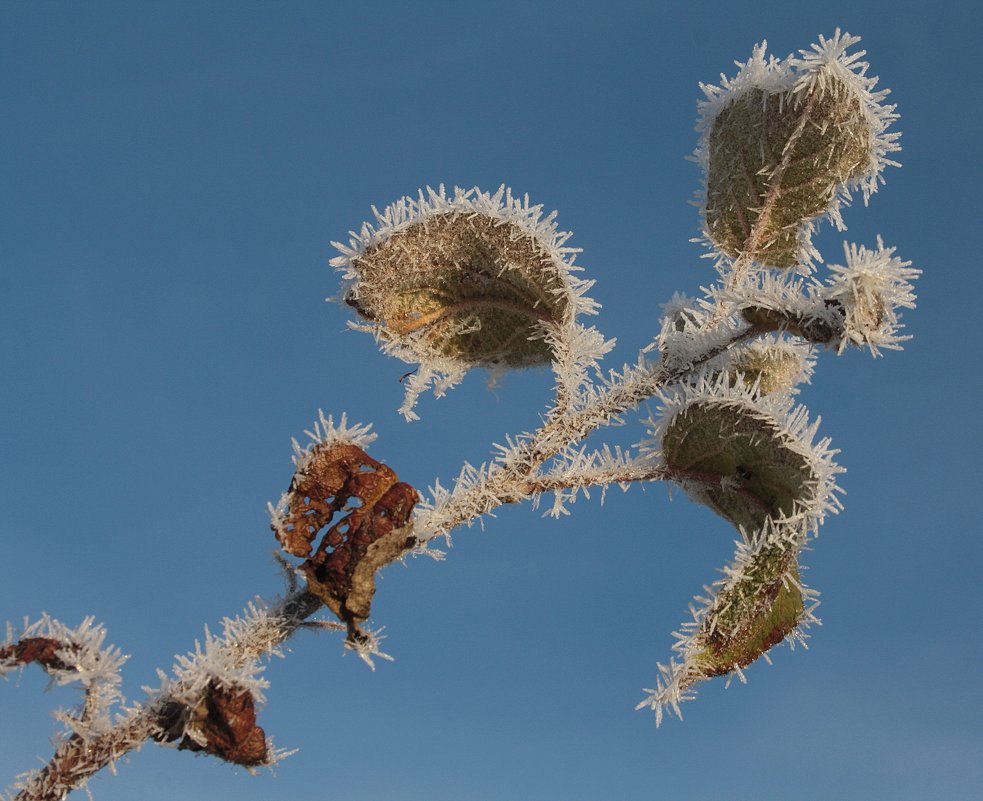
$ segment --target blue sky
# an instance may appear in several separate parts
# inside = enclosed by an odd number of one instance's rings
[[[806,561],[823,601],[809,651],[780,649],[773,666],[753,665],[747,685],[707,684],[677,719],[656,729],[650,713],[632,711],[668,651],[689,600],[731,555],[733,532],[709,511],[659,486],[577,503],[572,517],[556,521],[519,506],[458,535],[444,563],[418,559],[385,571],[372,611],[396,660],[371,673],[331,635],[300,635],[266,673],[272,685],[259,723],[295,756],[257,778],[213,760],[150,746],[92,784],[96,798],[484,801],[970,799],[982,784],[980,601],[978,355],[981,96],[977,52],[983,12],[973,3],[373,3],[6,3],[0,4],[0,205],[0,618],[15,622],[45,611],[71,625],[92,613],[127,654],[125,689],[131,699],[222,616],[281,589],[265,507],[290,481],[290,443],[323,411],[375,423],[379,438],[369,451],[421,488],[489,455],[491,443],[534,425],[550,394],[548,372],[515,373],[489,393],[478,374],[440,401],[425,397],[411,426],[396,415],[405,365],[378,354],[370,337],[346,331],[347,311],[323,300],[337,290],[329,246],[379,207],[426,184],[510,186],[559,213],[604,306],[597,325],[620,342],[611,366],[631,361],[657,330],[660,303],[712,279],[696,245],[698,169],[689,161],[699,81],[714,82],[764,38],[781,57],[841,28],[862,36],[873,68],[900,106],[904,169],[889,171],[883,192],[845,212],[849,240],[872,245],[877,234],[923,270],[917,310],[904,314],[913,342],[882,359],[825,353],[803,398],[841,452],[846,511],[828,522]],[[76,701],[35,670],[0,686],[0,786],[50,753],[48,709]],[[841,261],[841,236],[825,227],[817,242],[830,261]],[[639,429],[628,425],[618,441],[638,440]]]

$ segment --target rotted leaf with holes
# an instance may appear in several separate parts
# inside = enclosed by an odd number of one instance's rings
[[[710,238],[724,254],[732,258],[746,256],[768,267],[787,268],[800,263],[804,224],[827,211],[845,184],[870,170],[873,133],[862,99],[850,84],[831,75],[810,84],[807,91],[750,88],[736,96],[713,120],[707,143],[706,229]]]
[[[364,450],[353,444],[328,442],[316,444],[299,464],[285,498],[285,505],[273,528],[285,551],[291,555],[308,558],[299,568],[307,580],[309,591],[316,595],[344,622],[354,624],[369,617],[375,586],[375,572],[407,551],[415,542],[399,530],[408,523],[419,497],[413,486],[399,481],[394,470],[368,456]],[[316,548],[312,544],[338,513],[344,515],[326,530]]]

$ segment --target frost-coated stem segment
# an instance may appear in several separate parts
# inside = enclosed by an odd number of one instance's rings
[[[178,699],[187,682],[172,685],[169,692],[152,697],[120,718],[112,728],[97,737],[81,737],[77,733],[61,743],[47,765],[22,780],[19,791],[12,801],[60,801],[100,770],[111,765],[130,752],[136,750],[160,731],[158,720],[160,710],[167,702]],[[321,601],[305,591],[298,591],[290,594],[258,620],[253,627],[237,639],[224,644],[233,662],[245,665],[271,653],[298,630],[322,605]]]
[[[628,371],[619,379],[603,387],[582,408],[574,408],[559,417],[548,418],[535,434],[511,448],[481,481],[448,499],[443,507],[439,524],[414,536],[418,543],[425,543],[504,504],[521,501],[537,490],[530,481],[538,468],[565,448],[582,440],[592,432],[641,403],[663,387],[680,381],[697,368],[737,344],[767,331],[759,326],[750,326],[736,332],[721,344],[712,347],[686,365],[669,368],[661,364],[652,366],[644,365]]]
[[[598,391],[589,402],[547,422],[528,440],[515,445],[504,463],[497,465],[483,481],[448,501],[442,525],[416,538],[421,544],[504,504],[520,501],[535,493],[554,489],[547,476],[537,482],[533,474],[543,463],[615,417],[637,406],[660,388],[683,379],[696,368],[739,343],[764,332],[762,328],[749,325],[685,366],[670,368],[660,365],[639,367]],[[176,683],[167,694],[154,697],[127,713],[106,733],[89,739],[74,735],[60,745],[49,763],[24,781],[13,801],[59,801],[97,772],[139,747],[159,731],[158,717],[161,706],[181,695],[183,683]],[[271,653],[298,630],[324,604],[305,590],[291,593],[251,630],[223,645],[236,662],[244,665]],[[666,478],[660,473],[637,477],[633,480]]]
[[[718,475],[699,471],[675,469],[663,465],[643,467],[636,465],[627,465],[614,468],[605,468],[583,471],[575,475],[548,476],[532,478],[520,483],[521,489],[528,495],[601,486],[605,487],[615,483],[625,485],[637,482],[646,482],[668,480],[680,484],[699,484],[707,487],[720,488],[726,485],[729,491],[738,494],[752,504],[766,510],[766,506],[754,493],[741,487],[728,485],[727,480]]]
[[[673,472],[661,466],[643,468],[636,465],[628,465],[615,468],[605,468],[584,471],[572,476],[554,476],[550,475],[529,479],[521,483],[522,490],[529,495],[573,489],[662,480],[673,477]]]

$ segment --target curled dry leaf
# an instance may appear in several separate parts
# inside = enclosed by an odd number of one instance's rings
[[[415,542],[400,531],[408,522],[419,497],[413,486],[399,481],[392,469],[368,456],[361,448],[351,444],[322,443],[315,446],[298,467],[286,496],[286,511],[273,528],[285,551],[297,557],[307,557],[300,569],[307,580],[309,591],[320,598],[339,618],[351,625],[368,618],[375,587],[375,571],[407,552]],[[315,539],[339,512],[345,514],[324,533],[317,547],[313,547]]]
[[[871,129],[861,99],[846,82],[830,76],[806,93],[791,90],[771,92],[756,88],[742,93],[718,113],[709,135],[708,150],[706,226],[711,238],[725,255],[734,258],[745,255],[769,267],[788,268],[799,263],[801,226],[826,211],[844,184],[868,171],[871,162]]]
[[[35,661],[46,670],[54,670],[65,671],[74,669],[74,665],[64,660],[62,654],[76,646],[48,637],[29,637],[6,646],[0,647],[0,662],[10,661],[16,664],[27,664]]]
[[[359,278],[345,299],[361,316],[377,326],[382,338],[400,343],[424,357],[429,352],[465,366],[498,366],[519,367],[550,363],[553,355],[542,335],[542,323],[561,325],[568,309],[568,294],[563,275],[538,241],[518,225],[486,214],[455,212],[430,216],[395,232],[354,259],[351,266]]]
[[[163,705],[158,716],[159,732],[155,739],[164,742],[178,742],[178,749],[211,754],[229,762],[245,766],[255,766],[267,764],[269,757],[265,733],[256,723],[255,701],[251,693],[242,688],[222,686],[213,680],[207,687],[199,703],[193,709],[174,700]]]

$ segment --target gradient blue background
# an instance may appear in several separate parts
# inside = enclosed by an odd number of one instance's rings
[[[346,311],[323,300],[336,291],[330,244],[386,203],[425,184],[511,186],[560,213],[604,306],[597,325],[620,341],[611,366],[633,358],[656,330],[660,302],[713,278],[695,245],[697,169],[690,161],[698,81],[715,82],[763,38],[781,56],[841,27],[858,34],[902,115],[904,169],[889,171],[886,190],[846,212],[850,240],[871,245],[878,232],[923,270],[919,309],[904,315],[915,341],[882,359],[824,354],[804,399],[842,452],[847,512],[829,522],[807,562],[824,601],[809,652],[777,650],[773,667],[754,665],[747,686],[712,683],[661,729],[633,707],[665,658],[690,598],[731,555],[733,532],[710,512],[658,486],[576,504],[574,517],[555,522],[526,507],[504,509],[483,528],[460,531],[444,564],[420,558],[386,570],[373,609],[395,661],[372,673],[332,635],[302,635],[267,669],[272,685],[260,722],[281,746],[301,749],[271,776],[151,745],[91,785],[97,799],[337,799],[345,801],[673,801],[977,798],[983,783],[979,502],[980,164],[979,4],[975,3],[818,2],[688,3],[4,3],[0,4],[0,508],[0,620],[49,613],[72,624],[93,613],[127,654],[126,693],[133,698],[210,626],[254,596],[281,590],[265,508],[290,481],[289,439],[310,426],[318,408],[375,423],[380,437],[370,451],[419,487],[453,478],[463,460],[482,461],[505,434],[533,427],[549,396],[547,371],[511,375],[491,393],[477,374],[443,400],[421,400],[422,421],[408,426],[395,414],[404,364],[379,356],[369,336],[345,331]],[[41,693],[47,680],[36,668],[0,687],[0,786],[50,753],[48,708],[76,702],[72,689]],[[825,226],[818,242],[831,262],[841,261],[841,237]],[[611,433],[615,442],[633,442],[641,434],[636,424]]]

